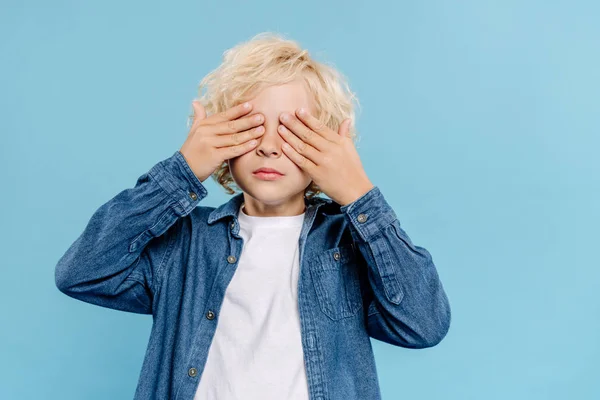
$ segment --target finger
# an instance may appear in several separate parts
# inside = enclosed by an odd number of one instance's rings
[[[215,124],[220,123],[225,121],[234,120],[246,114],[252,110],[253,104],[246,102],[230,108],[224,111],[212,115],[206,119],[206,123]]]
[[[283,125],[279,125],[278,131],[284,140],[299,154],[311,160],[314,164],[319,165],[320,163],[319,161],[322,156],[321,152],[310,145],[301,140],[296,136],[288,129]]]
[[[335,143],[339,143],[339,136],[332,130],[322,121],[313,116],[309,111],[304,108],[300,108],[296,110],[296,114],[299,120],[304,124],[311,130],[315,132],[320,136],[327,140]]]
[[[206,118],[206,112],[202,104],[198,101],[193,101],[194,117],[193,122],[195,123],[198,121]]]
[[[233,120],[225,121],[219,123],[208,127],[208,132],[213,135],[228,135],[241,132],[257,126],[262,124],[264,120],[263,114],[256,114],[254,115],[245,117]]]
[[[316,174],[317,165],[316,165],[310,160],[303,155],[299,153],[290,146],[289,143],[284,143],[282,147],[286,155],[299,167],[303,170],[307,172],[313,178]]]
[[[236,132],[231,134],[225,135],[218,135],[213,138],[213,146],[217,148],[232,146],[236,146],[252,139],[255,139],[261,136],[264,132],[264,126],[260,125],[261,126],[256,127],[240,132]]]
[[[195,100],[193,101],[192,102],[192,113],[193,114],[189,115],[188,122],[188,127],[191,128],[195,127],[197,125],[198,121],[202,120],[206,118],[206,112],[204,108],[200,102],[196,100]],[[190,132],[192,131],[191,129]]]
[[[344,127],[339,129],[339,135],[342,136],[349,138],[352,138],[351,133],[351,128],[352,120],[349,118],[343,122],[347,122],[346,123]]]
[[[280,116],[281,123],[287,127],[293,134],[299,137],[302,141],[307,143],[317,149],[322,151],[325,150],[328,142],[326,139],[319,134],[313,131],[308,127],[300,120],[293,115],[286,113],[282,113]]]
[[[221,159],[226,160],[237,157],[248,152],[249,151],[255,148],[258,142],[256,139],[250,139],[252,140],[233,146],[228,146],[215,149],[220,155]]]

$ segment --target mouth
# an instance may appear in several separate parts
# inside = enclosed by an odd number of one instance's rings
[[[264,167],[265,168],[260,168],[252,172],[255,174],[260,173],[275,174],[284,175],[284,174],[277,170],[272,168],[268,168]]]
[[[261,168],[253,172],[253,176],[263,180],[267,180],[270,181],[278,179],[283,177],[284,175],[278,171],[273,169],[267,168]]]

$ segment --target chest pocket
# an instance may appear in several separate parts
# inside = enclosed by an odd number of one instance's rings
[[[309,263],[310,272],[320,308],[324,314],[333,320],[337,320],[356,315],[362,306],[362,299],[358,272],[359,264],[352,244],[325,250]]]

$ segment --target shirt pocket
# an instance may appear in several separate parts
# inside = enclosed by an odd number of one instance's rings
[[[309,262],[309,267],[318,302],[322,312],[334,321],[356,315],[362,307],[362,300],[359,277],[359,264],[353,245],[349,244],[326,250]]]

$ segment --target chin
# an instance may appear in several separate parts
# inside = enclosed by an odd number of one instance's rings
[[[288,185],[283,185],[279,182],[260,181],[249,184],[246,182],[239,182],[241,183],[236,185],[244,192],[253,198],[265,204],[277,204],[295,197],[300,193],[303,193],[304,189],[301,185],[293,185],[297,187],[291,187]]]
[[[241,189],[252,197],[258,200],[263,203],[268,204],[276,204],[292,196],[294,194],[280,188],[274,187],[266,188],[262,188],[254,187],[248,190],[244,189]]]

